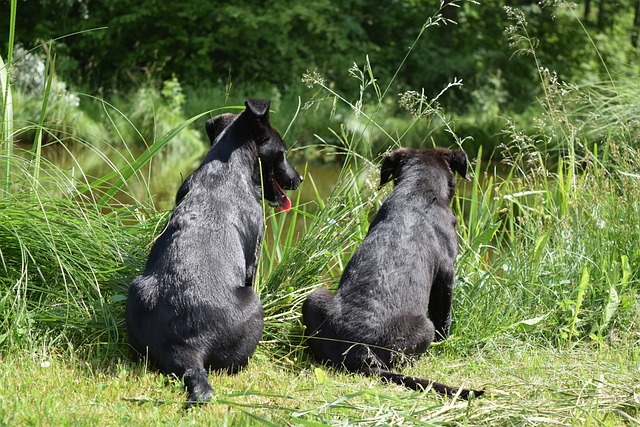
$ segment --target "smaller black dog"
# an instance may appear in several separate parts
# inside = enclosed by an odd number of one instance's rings
[[[472,390],[455,388],[431,381],[390,372],[399,356],[424,353],[435,338],[446,338],[449,334],[457,248],[456,219],[449,208],[455,189],[454,171],[467,178],[467,159],[463,150],[431,149],[400,149],[390,153],[382,162],[380,183],[381,187],[393,177],[395,189],[385,201],[371,224],[367,236],[354,253],[344,271],[336,295],[321,287],[311,293],[303,305],[302,311],[310,350],[316,359],[338,367],[343,365],[348,371],[374,375],[415,390],[431,388],[442,394],[468,398]],[[484,392],[473,390],[477,397]]]
[[[209,401],[213,394],[208,378],[208,369],[235,371],[247,364],[261,338],[263,326],[263,308],[252,287],[263,236],[263,212],[261,202],[263,196],[273,206],[288,210],[292,204],[282,189],[297,189],[303,177],[286,161],[284,144],[280,136],[269,124],[269,100],[246,100],[246,110],[237,115],[225,114],[208,121],[205,127],[213,145],[199,168],[185,180],[177,195],[177,205],[165,229],[152,246],[144,272],[132,280],[126,310],[126,323],[129,342],[138,355],[145,357],[163,372],[183,378],[188,392],[187,407]]]

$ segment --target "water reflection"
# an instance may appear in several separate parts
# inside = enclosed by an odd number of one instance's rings
[[[203,145],[201,149],[193,152],[186,156],[173,156],[170,149],[157,155],[127,182],[126,189],[115,196],[116,201],[123,204],[143,204],[153,206],[160,211],[173,209],[177,190],[184,180],[198,167],[208,148]],[[137,159],[142,152],[128,150],[106,144],[99,146],[89,146],[78,144],[70,144],[66,145],[58,143],[45,147],[43,153],[51,168],[59,168],[67,175],[70,185],[80,185],[94,181],[118,170],[122,170]],[[315,205],[318,196],[324,200],[331,194],[341,170],[340,165],[324,165],[294,162],[297,169],[305,172],[307,180],[297,191],[288,192],[292,201],[299,200],[300,205]],[[26,157],[32,156],[28,150],[22,151]]]

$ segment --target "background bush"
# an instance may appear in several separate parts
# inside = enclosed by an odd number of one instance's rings
[[[247,0],[224,3],[199,0],[179,3],[156,1],[142,4],[134,1],[44,0],[40,2],[18,2],[16,40],[30,48],[57,37],[58,72],[81,87],[109,90],[136,87],[152,78],[162,81],[175,77],[186,86],[263,83],[273,86],[286,95],[299,92],[299,81],[304,72],[315,69],[327,78],[342,93],[358,88],[345,72],[354,61],[361,62],[367,54],[383,87],[392,80],[395,92],[424,89],[432,97],[454,77],[465,81],[464,88],[446,95],[446,104],[461,112],[492,105],[519,112],[527,108],[532,95],[538,93],[537,72],[527,59],[513,53],[515,49],[528,48],[512,37],[509,28],[517,25],[505,10],[504,6],[516,6],[527,14],[527,32],[539,49],[540,62],[557,72],[561,79],[577,82],[587,79],[600,81],[606,66],[612,73],[638,73],[636,0],[623,0],[614,7],[606,2],[579,4],[560,2],[554,6],[530,1],[516,2],[491,0],[478,4],[472,1],[364,1],[360,0],[280,1]],[[9,20],[8,1],[0,3],[0,24],[4,29]],[[414,43],[422,27],[435,20],[439,27]]]

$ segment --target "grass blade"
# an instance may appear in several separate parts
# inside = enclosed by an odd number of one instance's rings
[[[6,155],[5,160],[5,193],[10,193],[11,184],[13,149],[13,113],[12,96],[9,78],[9,64],[5,64],[0,55],[0,89],[2,92],[2,113],[0,117],[0,148],[3,147]]]
[[[2,126],[0,126],[0,145],[4,144],[6,152],[5,171],[5,192],[9,193],[11,186],[13,147],[13,110],[12,97],[10,85],[10,68],[12,64],[17,6],[17,0],[11,0],[8,41],[7,64],[3,63],[0,56],[0,84],[3,96],[2,101],[2,113],[0,117],[2,121]]]
[[[133,162],[126,165],[117,171],[112,172],[93,182],[90,187],[94,188],[118,176],[118,179],[103,196],[98,203],[101,206],[105,206],[123,187],[134,174],[135,174],[147,163],[182,130],[200,118],[212,112],[208,111],[192,117],[174,128],[164,135],[150,146]]]
[[[46,113],[50,95],[55,66],[55,53],[53,57],[47,61],[47,68],[46,75],[47,75],[39,119],[33,144],[34,167],[33,174],[34,181],[38,181],[40,173],[40,169],[42,148],[42,132],[44,128]],[[46,52],[51,52],[52,45],[50,44]]]

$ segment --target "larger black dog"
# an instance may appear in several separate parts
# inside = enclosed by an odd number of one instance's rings
[[[370,226],[368,234],[345,268],[336,295],[321,287],[310,294],[302,307],[309,347],[316,359],[337,366],[343,365],[348,370],[377,376],[416,390],[431,387],[442,394],[468,396],[472,390],[452,388],[443,384],[390,372],[398,356],[419,354],[425,352],[437,333],[441,339],[448,336],[451,322],[451,308],[454,284],[454,262],[457,252],[456,220],[449,207],[455,188],[454,170],[466,179],[467,159],[464,152],[437,148],[433,149],[398,149],[384,159],[381,169],[381,186],[393,178],[395,185],[392,194],[386,199]],[[476,396],[483,392],[474,390]]]
[[[286,161],[284,143],[269,122],[269,102],[265,100],[246,100],[246,110],[237,115],[221,115],[207,123],[207,132],[212,140],[212,146],[201,165],[185,182],[178,192],[178,203],[165,229],[153,245],[143,274],[135,278],[130,285],[126,313],[126,321],[129,343],[138,354],[149,359],[161,371],[183,377],[188,393],[187,407],[210,400],[213,391],[207,379],[209,369],[224,369],[233,372],[247,364],[261,337],[263,325],[263,308],[252,287],[263,236],[262,194],[271,205],[288,210],[291,204],[283,189],[297,189],[303,177]]]

